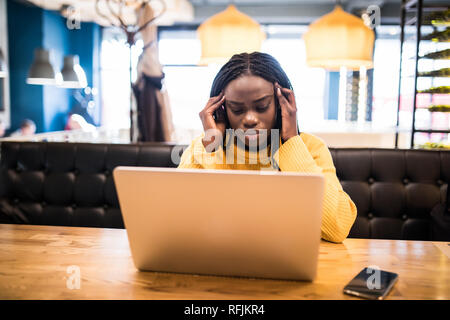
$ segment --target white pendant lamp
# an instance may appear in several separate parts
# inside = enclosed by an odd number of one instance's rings
[[[201,24],[197,30],[198,36],[201,42],[201,57],[199,65],[207,65],[212,63],[224,64],[232,55],[245,52],[250,53],[256,51],[260,51],[262,43],[265,38],[265,34],[262,30],[258,22],[241,12],[232,4],[223,11],[211,17]]]
[[[307,63],[311,67],[319,67],[335,71],[339,70],[341,67],[345,67],[349,70],[358,70],[362,67],[368,69],[373,67],[373,62],[372,58],[375,36],[373,30],[366,26],[363,20],[351,14],[346,13],[338,4],[334,10],[310,24],[308,31],[304,34],[303,38],[305,42]]]

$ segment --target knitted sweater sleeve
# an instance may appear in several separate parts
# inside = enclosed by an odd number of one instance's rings
[[[336,175],[336,172],[330,152],[325,143],[320,139],[311,135],[302,135],[294,136],[280,146],[274,157],[278,164],[281,171],[288,171],[310,173],[319,173],[324,175],[325,181],[325,191],[324,195],[321,234],[322,238],[329,241],[339,243],[346,239],[355,220],[357,215],[357,209],[355,204],[343,189]]]

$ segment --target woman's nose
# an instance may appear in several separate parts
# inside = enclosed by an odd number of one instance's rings
[[[255,127],[258,123],[258,119],[254,113],[252,112],[248,112],[244,118],[244,123],[243,123],[245,128],[251,128]]]

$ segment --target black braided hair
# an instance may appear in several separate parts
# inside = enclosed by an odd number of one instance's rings
[[[292,90],[293,89],[290,81],[286,74],[277,60],[267,53],[255,52],[251,53],[242,53],[233,55],[227,63],[221,67],[214,80],[210,92],[210,98],[219,95],[222,90],[224,90],[228,83],[244,75],[252,75],[261,77],[267,81],[273,83],[277,82],[281,86]],[[281,115],[281,109],[276,106],[277,117],[275,129],[281,129],[282,120]],[[231,128],[227,116],[226,118],[226,128]],[[278,99],[276,99],[277,103],[278,105]]]

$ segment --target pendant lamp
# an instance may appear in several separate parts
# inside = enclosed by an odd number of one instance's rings
[[[7,68],[5,59],[2,51],[0,47],[0,78],[2,78],[6,77],[7,73]]]
[[[60,87],[69,88],[84,88],[87,86],[87,82],[85,73],[79,63],[79,59],[78,55],[68,55],[64,57],[64,63],[63,68],[61,71],[63,81]]]
[[[62,77],[60,73],[55,71],[55,69],[50,61],[50,51],[43,49],[39,48],[35,50],[35,57],[33,62],[30,68],[27,80],[27,84],[44,85],[59,85],[62,81]]]
[[[201,42],[201,57],[199,65],[206,65],[212,63],[224,64],[232,55],[245,52],[250,53],[256,51],[260,51],[262,43],[265,38],[265,34],[257,21],[239,11],[232,3],[223,11],[211,17],[201,24],[197,30],[198,36]]]
[[[341,67],[345,67],[349,70],[357,70],[361,67],[368,69],[373,67],[373,63],[372,56],[375,36],[373,30],[366,26],[363,20],[351,14],[346,13],[338,4],[334,10],[310,24],[308,31],[304,34],[303,38],[305,42],[307,63],[311,67],[319,67],[335,71],[339,70]]]

